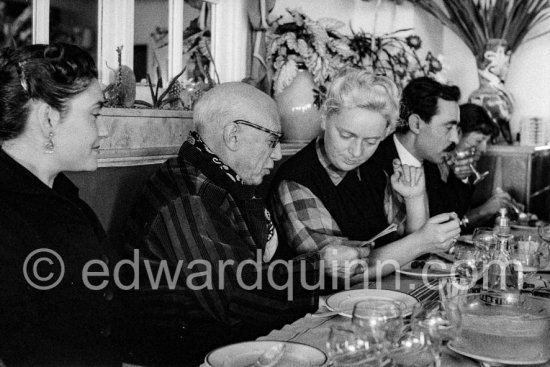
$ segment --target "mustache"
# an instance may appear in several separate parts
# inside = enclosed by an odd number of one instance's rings
[[[444,152],[451,152],[456,149],[456,145],[455,143],[451,143],[448,147],[444,149]]]

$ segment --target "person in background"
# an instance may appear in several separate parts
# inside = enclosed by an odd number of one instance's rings
[[[487,142],[494,136],[498,135],[499,131],[498,127],[492,120],[484,108],[478,105],[470,103],[467,103],[460,106],[460,139],[454,150],[461,151],[467,151],[471,149],[475,150],[474,163],[467,159],[457,163],[453,168],[455,175],[464,182],[472,187],[472,192],[475,188],[473,183],[473,172],[470,166],[470,163],[474,164],[487,149]],[[497,190],[486,202],[477,207],[469,209],[463,218],[468,228],[473,228],[489,224],[494,215],[498,213],[499,209],[504,207],[510,209],[513,207],[513,201],[510,195],[506,192],[502,190]]]
[[[345,262],[365,257],[369,251],[367,247],[341,252],[335,245],[280,265],[273,270],[272,258],[281,242],[262,199],[255,196],[255,189],[272,170],[275,162],[281,158],[281,125],[275,102],[266,94],[247,84],[232,82],[218,85],[203,95],[193,110],[195,129],[182,145],[177,158],[168,160],[148,182],[130,215],[127,233],[128,247],[138,250],[144,264],[158,269],[167,261],[171,274],[180,269],[177,285],[171,286],[166,281],[157,287],[146,287],[146,282],[141,283],[138,295],[144,305],[142,318],[148,322],[149,337],[135,342],[143,345],[145,362],[200,364],[208,351],[221,345],[256,338],[297,319],[318,307],[317,289],[304,289],[302,278],[311,286],[319,277],[319,260],[325,260],[328,272],[350,277],[355,269],[345,267]],[[214,283],[206,287],[199,287],[209,280]],[[258,279],[262,282],[260,288],[253,286]],[[277,287],[290,281],[287,287]],[[245,267],[240,264],[254,262]],[[208,265],[196,266],[197,262]]]
[[[87,261],[99,260],[111,267],[116,258],[107,241],[105,232],[91,208],[78,197],[78,188],[62,173],[66,171],[96,171],[100,141],[107,134],[97,121],[104,101],[94,61],[90,55],[75,45],[58,43],[47,45],[36,44],[15,49],[3,49],[0,54],[0,201],[0,310],[0,358],[8,365],[120,365],[122,358],[117,349],[114,336],[118,331],[114,326],[117,298],[113,299],[112,281],[105,287],[95,291],[90,285],[98,286],[106,278],[85,280],[82,275]],[[107,270],[107,265],[88,268],[90,272]]]
[[[273,179],[270,197],[278,229],[294,253],[308,253],[317,251],[331,244],[347,248],[359,248],[369,244],[368,240],[388,226],[384,195],[388,180],[391,175],[391,185],[403,198],[407,210],[406,233],[412,233],[401,239],[391,242],[392,236],[378,240],[368,259],[368,275],[375,275],[379,269],[375,266],[376,261],[394,260],[402,265],[425,253],[448,250],[460,233],[457,217],[452,213],[447,213],[427,219],[427,202],[425,190],[423,168],[400,164],[398,159],[391,162],[391,171],[386,176],[382,169],[360,170],[392,128],[397,117],[399,101],[398,89],[391,79],[351,68],[338,75],[329,87],[323,107],[322,124],[323,133],[281,166]],[[390,267],[383,267],[382,274],[391,273]]]
[[[435,215],[454,211],[461,219],[466,214],[473,191],[471,187],[466,184],[451,171],[443,178],[440,172],[438,165],[444,162],[450,151],[454,149],[459,140],[458,126],[460,119],[458,101],[460,97],[460,89],[455,86],[444,85],[428,77],[414,79],[404,88],[401,100],[400,115],[400,120],[395,133],[386,138],[364,168],[366,172],[381,169],[390,175],[393,170],[393,160],[399,158],[403,164],[424,168],[429,207],[429,215]],[[394,199],[395,215],[404,212],[406,208]]]

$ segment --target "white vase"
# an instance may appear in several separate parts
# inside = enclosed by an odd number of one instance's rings
[[[503,81],[506,76],[509,63],[510,55],[507,49],[507,41],[498,39],[490,39],[485,46],[485,51],[483,55],[478,55],[477,62],[480,85],[469,97],[469,102],[477,104],[485,108],[495,123],[499,126],[502,137],[497,140],[504,140],[511,145],[513,141],[510,130],[510,122],[513,111],[514,103],[513,98],[509,91],[505,88]]]
[[[290,85],[281,92],[275,95],[275,98],[281,118],[282,130],[284,135],[283,142],[288,143],[306,143],[318,136],[321,130],[320,126],[321,116],[319,109],[314,103],[316,86],[309,71],[305,70],[298,70],[298,73]]]

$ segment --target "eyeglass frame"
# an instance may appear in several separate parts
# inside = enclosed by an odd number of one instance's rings
[[[254,123],[245,120],[239,119],[238,120],[234,120],[233,123],[238,124],[240,124],[251,127],[256,129],[270,134],[271,135],[275,136],[275,140],[271,142],[270,146],[273,150],[279,143],[283,136],[283,133],[275,131]]]

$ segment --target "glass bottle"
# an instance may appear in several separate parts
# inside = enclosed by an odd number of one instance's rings
[[[495,220],[494,233],[497,238],[500,236],[510,236],[511,234],[510,220],[508,216],[508,213],[507,208],[500,208],[499,213]]]

